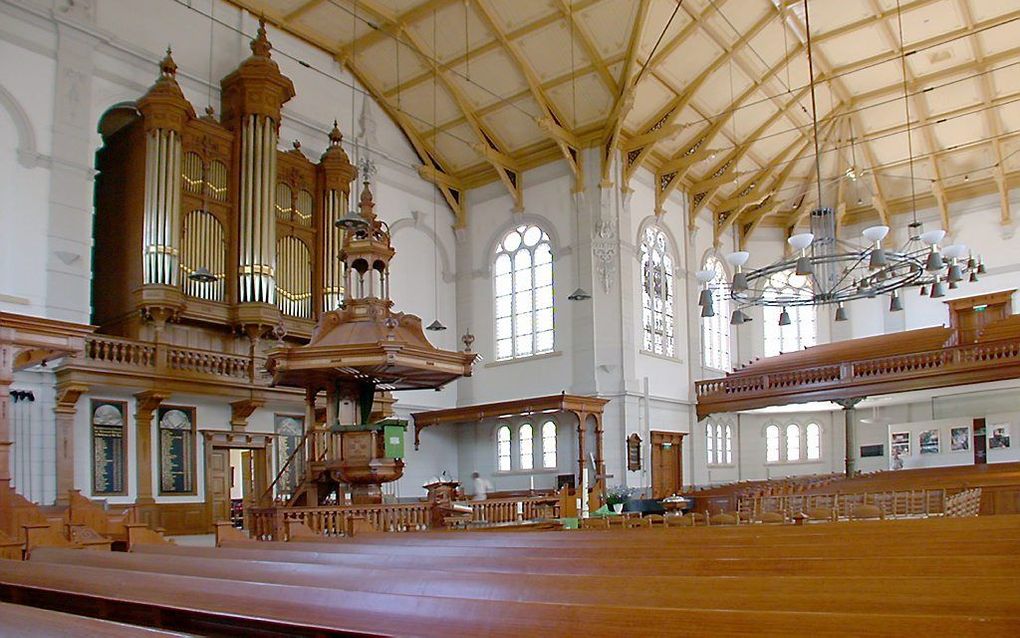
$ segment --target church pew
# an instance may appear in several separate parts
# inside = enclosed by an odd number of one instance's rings
[[[475,635],[502,636],[541,635],[627,636],[689,635],[694,627],[699,632],[787,635],[793,630],[811,635],[842,635],[850,628],[857,633],[883,633],[894,627],[898,633],[936,632],[958,636],[1008,636],[1020,631],[1020,619],[987,616],[896,613],[856,614],[845,612],[802,613],[786,611],[631,607],[614,605],[556,604],[395,595],[312,587],[298,587],[87,567],[68,568],[44,563],[0,563],[0,600],[31,598],[36,605],[96,614],[99,607],[111,618],[132,617],[160,627],[221,633],[243,631],[247,636],[272,631],[279,635],[389,634],[427,636]]]
[[[908,578],[875,575],[871,577],[792,577],[780,579],[758,576],[735,578],[687,577],[658,573],[639,576],[598,575],[582,579],[561,575],[491,574],[416,569],[342,568],[326,565],[212,559],[177,556],[171,562],[154,555],[114,553],[86,553],[55,549],[38,549],[32,560],[74,566],[86,566],[299,586],[313,583],[320,587],[398,594],[571,604],[618,605],[638,607],[699,607],[800,611],[848,611],[852,613],[880,613],[897,606],[908,607],[923,598],[926,604],[956,615],[960,591],[968,591],[967,614],[1020,617],[1020,601],[1012,594],[1013,576],[990,575],[948,578]]]
[[[869,576],[882,573],[910,577],[930,576],[935,577],[966,576],[1003,569],[1020,574],[1020,556],[958,555],[938,556],[919,561],[916,556],[809,558],[800,559],[761,557],[750,559],[696,558],[646,559],[636,553],[633,557],[605,558],[596,562],[587,559],[479,557],[468,560],[451,561],[448,557],[426,556],[407,556],[395,554],[359,555],[304,551],[282,552],[264,552],[256,548],[222,548],[161,546],[154,545],[137,548],[137,552],[167,556],[196,556],[211,559],[223,558],[275,562],[293,562],[353,567],[374,567],[400,569],[428,569],[470,572],[594,575],[609,573],[628,575],[655,573],[701,576],[773,575],[814,576]]]
[[[69,636],[87,636],[91,638],[101,638],[177,636],[184,636],[184,634],[164,631],[46,610],[28,606],[0,603],[0,638],[21,638],[29,636],[33,638],[65,638]]]

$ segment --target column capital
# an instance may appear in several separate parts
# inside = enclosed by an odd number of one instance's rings
[[[171,393],[157,390],[146,390],[135,394],[136,404],[136,414],[150,414],[164,401],[170,397]]]

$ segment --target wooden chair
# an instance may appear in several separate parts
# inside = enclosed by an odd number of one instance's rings
[[[657,527],[664,527],[666,523],[665,522],[665,516],[661,514],[650,514],[644,517],[649,523],[650,526]]]
[[[809,521],[822,522],[831,522],[837,520],[836,510],[832,508],[817,507],[807,509],[804,513],[809,517]]]
[[[872,504],[863,503],[859,503],[854,505],[853,509],[851,511],[850,518],[855,520],[870,519],[884,519],[885,517],[884,513],[880,507]]]
[[[664,522],[666,527],[690,527],[694,525],[694,515],[672,515],[664,517]]]
[[[714,515],[709,517],[709,525],[738,525],[738,517],[734,514],[726,512]]]
[[[605,517],[600,517],[598,518],[589,518],[581,519],[580,524],[581,529],[609,529],[610,527],[609,518]]]
[[[761,512],[756,519],[756,522],[767,524],[783,524],[787,522],[786,516],[784,514],[777,512]]]

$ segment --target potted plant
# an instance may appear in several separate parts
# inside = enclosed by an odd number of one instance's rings
[[[620,485],[610,487],[607,492],[606,502],[616,514],[622,513],[624,503],[630,499],[634,495],[635,489]]]

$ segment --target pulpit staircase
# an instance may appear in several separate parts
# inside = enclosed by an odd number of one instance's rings
[[[262,495],[259,502],[262,507],[276,506],[291,507],[312,507],[325,504],[339,490],[341,483],[334,478],[330,470],[331,464],[340,460],[339,442],[329,430],[316,428],[306,432],[279,470],[274,479]]]

